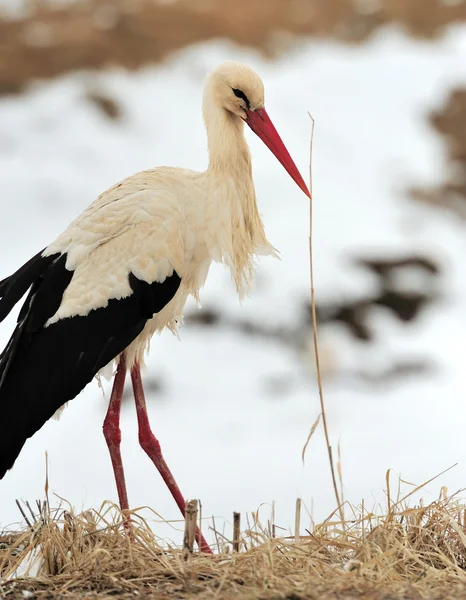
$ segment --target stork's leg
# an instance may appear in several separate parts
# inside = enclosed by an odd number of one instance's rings
[[[114,381],[109,405],[106,417],[103,424],[103,431],[109,450],[114,472],[120,505],[123,514],[129,509],[125,478],[120,449],[121,440],[120,419],[120,415],[122,399],[126,374],[126,361],[124,352],[120,357]],[[125,526],[128,527],[128,523],[125,519]]]
[[[150,427],[140,369],[139,365],[135,364],[131,371],[131,375],[137,413],[139,432],[139,443],[157,468],[176,502],[183,516],[185,516],[185,501],[175,480],[162,454],[160,444],[152,432]],[[200,530],[196,527],[196,540],[201,552],[212,553],[210,548]]]

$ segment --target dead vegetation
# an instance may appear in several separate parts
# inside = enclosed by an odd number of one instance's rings
[[[218,553],[211,557],[195,554],[188,556],[178,549],[162,547],[149,523],[136,512],[132,513],[133,527],[131,536],[124,530],[118,510],[108,502],[99,509],[75,515],[71,509],[51,511],[42,505],[40,514],[22,531],[4,534],[0,539],[0,572],[4,581],[0,586],[0,597],[5,598],[130,598],[177,599],[192,598],[241,598],[301,600],[323,598],[405,599],[466,598],[466,507],[457,496],[448,497],[443,489],[441,497],[427,506],[407,507],[406,499],[390,500],[384,515],[378,516],[362,507],[345,509],[351,516],[342,522],[333,514],[329,519],[298,536],[271,537],[284,530],[269,524],[265,528],[256,520],[241,536],[238,552],[233,552],[233,544],[220,535]],[[17,577],[21,573],[26,574],[27,562],[39,570],[36,577]]]
[[[310,0],[177,0],[168,2],[153,0],[81,0],[65,3],[30,0],[29,9],[22,19],[0,18],[0,93],[19,92],[30,80],[53,77],[77,69],[99,69],[117,65],[130,69],[161,60],[168,54],[191,44],[215,38],[229,39],[243,45],[257,48],[270,55],[276,55],[290,46],[298,36],[328,37],[352,43],[362,42],[380,27],[389,24],[401,25],[412,37],[430,38],[439,35],[447,25],[466,21],[466,4],[461,0]]]

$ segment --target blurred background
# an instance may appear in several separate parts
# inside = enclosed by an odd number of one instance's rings
[[[357,505],[364,497],[366,507],[385,503],[385,471],[392,468],[407,491],[457,462],[457,466],[418,494],[429,500],[445,485],[451,493],[466,486],[466,237],[466,2],[459,0],[84,0],[0,0],[0,278],[7,276],[47,244],[104,189],[136,171],[164,164],[203,170],[207,165],[206,143],[200,109],[204,75],[224,59],[248,62],[265,81],[267,109],[302,173],[309,172],[310,111],[316,121],[313,160],[315,286],[323,380],[332,445],[341,467],[344,497]],[[230,521],[232,511],[252,511],[275,501],[276,523],[286,528],[293,524],[295,497],[301,496],[308,512],[305,521],[325,519],[335,507],[324,441],[320,426],[310,442],[304,466],[300,455],[310,428],[320,412],[314,362],[309,291],[309,204],[266,148],[248,133],[259,203],[270,241],[281,251],[281,260],[262,259],[257,268],[257,282],[253,295],[240,306],[227,272],[215,265],[202,295],[202,311],[190,302],[179,340],[167,332],[153,340],[145,374],[152,426],[185,496],[203,500],[203,514]],[[109,396],[109,384],[92,383],[64,412],[59,423],[51,420],[26,445],[13,470],[0,483],[0,528],[20,518],[14,499],[34,500],[43,496],[47,450],[51,490],[80,509],[117,499],[109,457],[101,430]],[[131,506],[149,505],[167,519],[178,519],[177,509],[148,458],[138,446],[135,410],[128,391],[122,411],[123,451]],[[3,348],[14,325],[15,313],[0,326],[0,341]],[[178,533],[160,528],[161,534],[179,541]]]

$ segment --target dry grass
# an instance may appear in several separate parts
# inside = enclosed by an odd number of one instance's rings
[[[390,501],[388,514],[378,516],[361,508],[351,510],[353,516],[344,523],[332,517],[295,541],[294,536],[271,538],[270,529],[255,523],[251,530],[243,532],[239,553],[231,553],[231,543],[223,544],[221,552],[211,557],[195,554],[185,560],[180,549],[162,547],[150,526],[137,512],[132,514],[133,532],[131,536],[124,530],[118,510],[111,504],[78,515],[69,510],[41,510],[40,516],[22,531],[5,534],[0,539],[0,572],[5,581],[0,586],[0,598],[32,597],[43,598],[104,598],[117,596],[121,598],[243,598],[299,600],[319,598],[466,598],[466,506],[457,498],[443,495],[427,506],[407,507],[400,501]],[[24,558],[38,548],[41,567],[37,577],[10,578],[19,568],[24,568]]]

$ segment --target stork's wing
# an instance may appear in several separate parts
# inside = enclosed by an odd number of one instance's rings
[[[113,255],[113,262],[120,275],[115,279],[118,290],[112,290],[111,262],[105,264],[101,277],[107,284],[99,292],[108,289],[108,298],[95,308],[86,308],[85,314],[78,310],[71,316],[65,298],[76,277],[79,284],[67,303],[73,306],[79,301],[79,290],[85,296],[83,275],[86,271],[77,267],[76,272],[66,269],[67,254],[47,256],[38,255],[13,275],[0,283],[0,316],[7,314],[28,288],[32,286],[20,313],[17,326],[6,348],[0,356],[0,413],[2,417],[2,430],[0,436],[0,480],[12,466],[27,438],[32,436],[63,404],[72,399],[90,382],[97,372],[125,349],[140,333],[149,319],[172,299],[182,281],[174,270],[161,281],[146,281],[127,269],[125,282],[121,282],[122,264],[117,251],[123,245],[120,239],[113,249],[110,241],[105,251],[109,255]],[[86,295],[92,299],[93,283],[91,279]],[[69,313],[61,318],[59,310],[63,305]],[[93,276],[99,280],[99,272]]]
[[[44,250],[42,250],[16,271],[12,276],[8,277],[0,282],[0,322],[7,316],[13,307],[21,298],[26,292],[34,281],[38,278],[51,262],[53,262],[59,255],[42,256]]]

